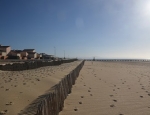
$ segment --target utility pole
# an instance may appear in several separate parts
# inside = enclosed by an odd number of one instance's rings
[[[64,51],[64,60],[65,58],[65,49]]]
[[[56,47],[54,45],[54,57],[56,57]]]
[[[54,47],[54,58],[55,56],[55,45]]]

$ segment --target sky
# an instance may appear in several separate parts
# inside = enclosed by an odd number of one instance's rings
[[[85,58],[107,58],[111,59],[118,58],[150,59],[150,0],[0,0],[0,44],[5,45],[10,45],[12,49],[19,49],[21,50],[29,48],[35,49],[39,53],[45,53],[53,55],[56,50],[56,56],[63,57],[65,51],[65,57],[74,58],[72,57]]]

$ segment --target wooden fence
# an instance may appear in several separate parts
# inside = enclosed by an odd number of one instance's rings
[[[65,77],[54,87],[53,87],[51,92],[44,97],[38,106],[38,109],[36,115],[58,115],[61,110],[62,112],[62,110],[64,106],[64,100],[66,99],[67,95],[71,93],[72,85],[76,84],[75,83],[76,78],[78,77],[79,73],[82,68],[84,64],[84,61],[82,61],[78,66]]]
[[[64,63],[67,63],[72,62],[78,60],[76,59],[67,59],[69,60],[54,61],[42,61],[44,60],[38,61],[32,61],[21,63],[16,63],[10,64],[0,65],[0,70],[7,71],[19,71],[33,69],[41,67],[48,66],[60,65]]]

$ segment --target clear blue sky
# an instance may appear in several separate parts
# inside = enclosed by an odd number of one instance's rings
[[[6,45],[10,45],[12,49],[16,49],[35,48],[37,52],[44,52],[50,54],[54,54],[54,45],[56,48],[56,55],[62,57],[64,56],[64,49],[67,57],[94,58],[92,57],[101,58],[145,58],[150,59],[150,0],[0,0],[0,44]]]

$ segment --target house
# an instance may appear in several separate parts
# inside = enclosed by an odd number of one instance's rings
[[[11,50],[8,55],[10,59],[27,59],[28,53],[26,51],[18,50]]]
[[[11,47],[9,46],[4,46],[0,45],[0,55],[4,56],[8,56],[6,55],[11,51]]]
[[[41,53],[42,56],[41,59],[52,59],[53,61],[54,57],[53,55],[49,55],[44,53]]]
[[[37,58],[37,53],[35,52],[28,52],[28,57],[27,55],[28,59],[33,59]]]
[[[38,55],[37,54],[35,50],[36,49],[25,49],[23,50],[24,54],[26,51],[28,53],[27,58],[30,59],[36,59]]]
[[[17,56],[21,57],[21,50],[11,50],[9,54],[9,56]]]
[[[9,59],[22,59],[22,58],[21,54],[22,50],[11,50],[8,55],[9,57]]]
[[[27,57],[28,56],[28,52],[25,51],[21,51],[21,56],[23,57]]]
[[[10,51],[11,51],[11,47],[9,46],[4,46],[0,45],[0,59],[7,59],[8,56],[7,56]]]
[[[42,55],[38,53],[37,54],[37,59],[42,59]]]

